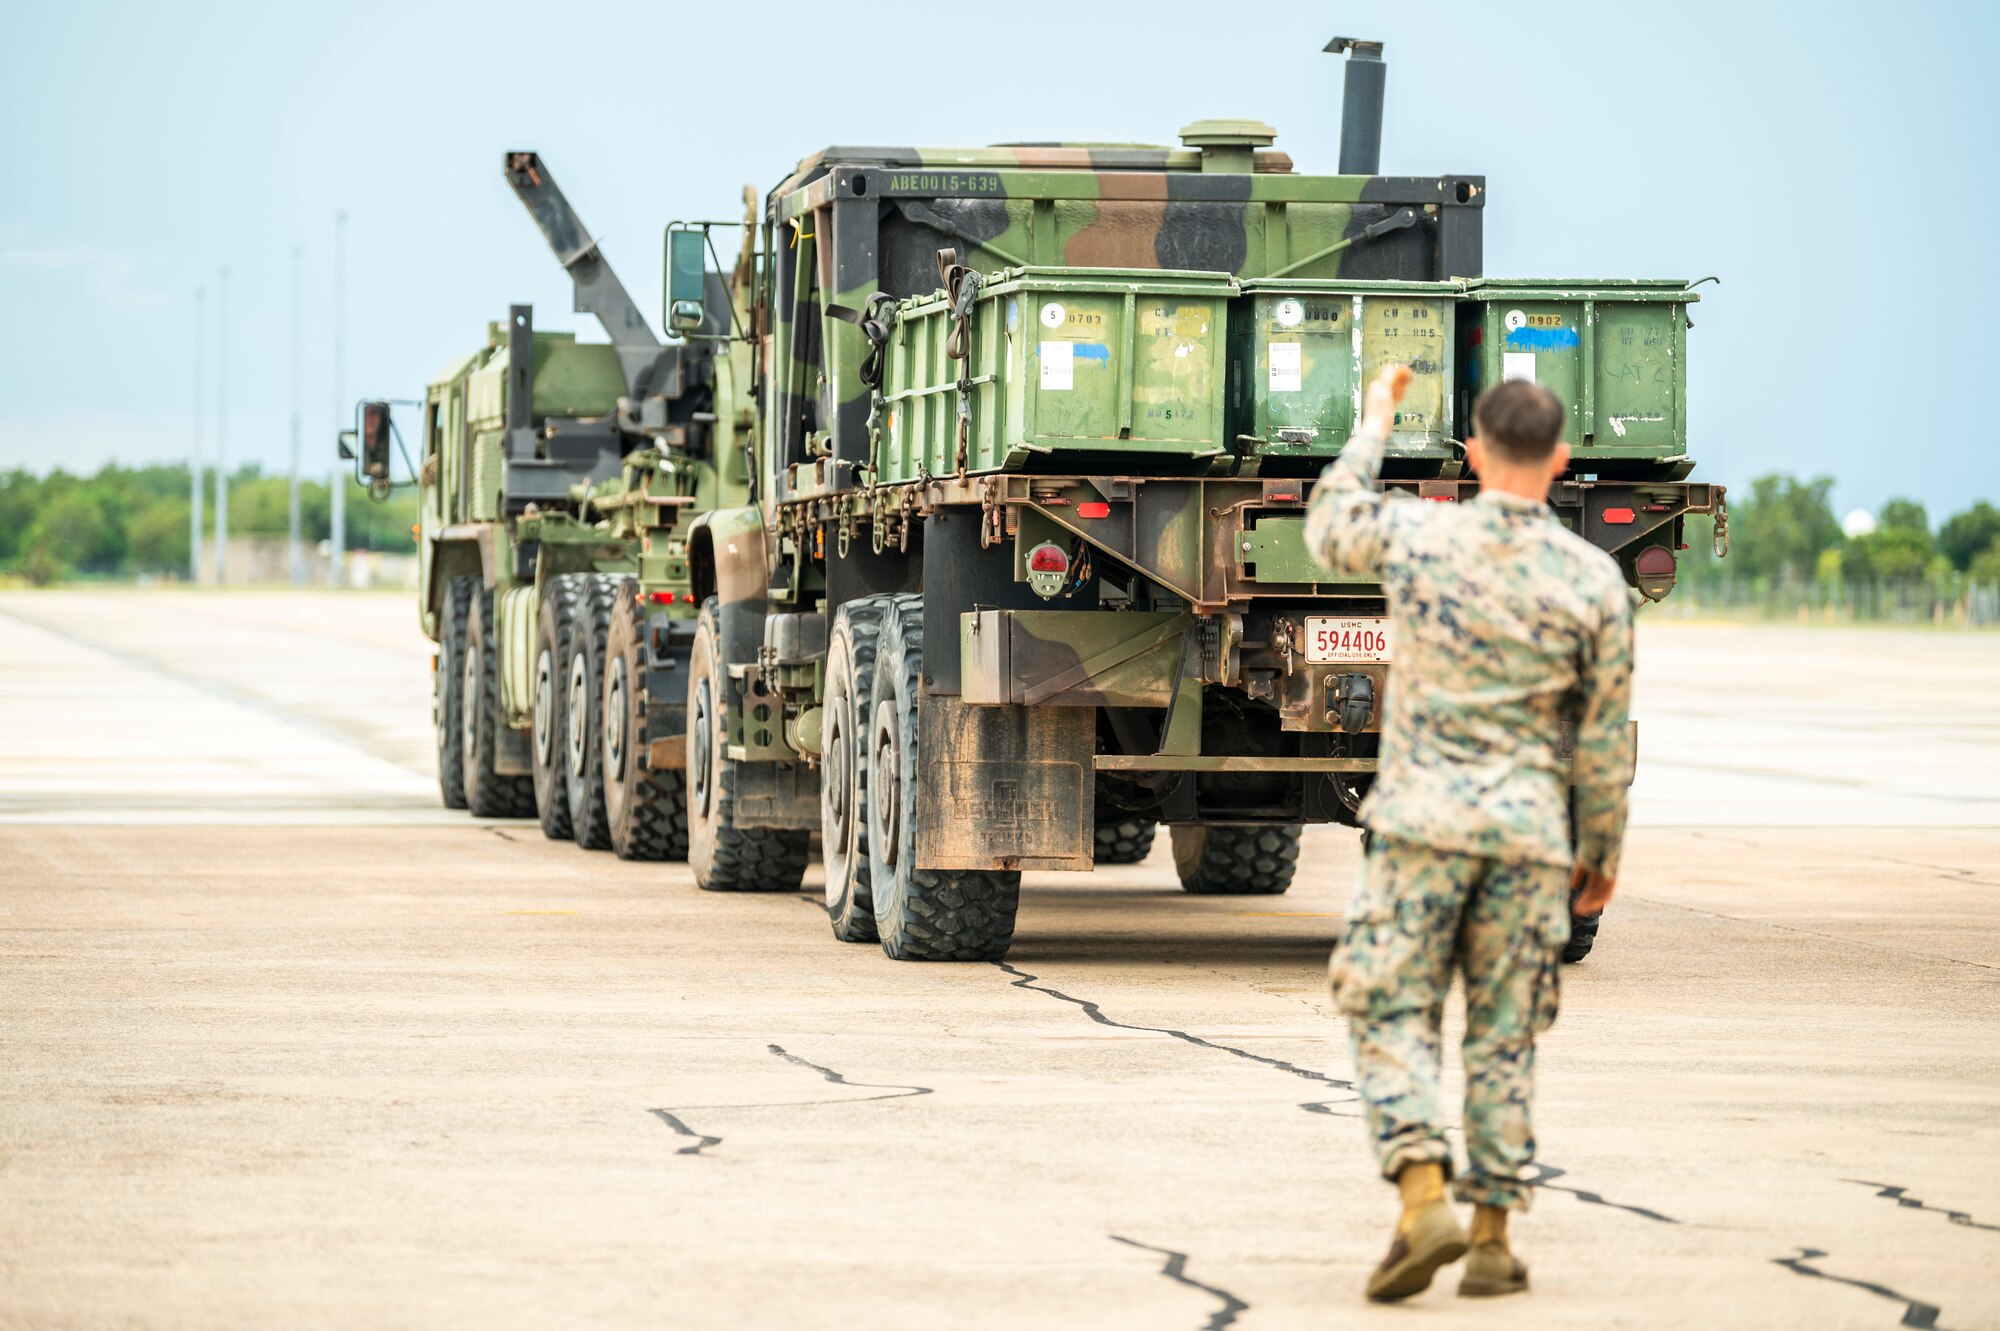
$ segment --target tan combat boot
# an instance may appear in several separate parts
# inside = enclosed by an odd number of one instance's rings
[[[1507,1209],[1482,1205],[1475,1208],[1471,1237],[1472,1247],[1458,1291],[1462,1297],[1487,1297],[1527,1291],[1528,1286],[1527,1267],[1512,1255],[1507,1238]]]
[[[1462,1257],[1468,1249],[1467,1236],[1445,1198],[1443,1166],[1437,1162],[1409,1164],[1396,1177],[1404,1206],[1390,1250],[1367,1282],[1366,1293],[1369,1300],[1385,1302],[1407,1298],[1428,1288],[1438,1269]]]

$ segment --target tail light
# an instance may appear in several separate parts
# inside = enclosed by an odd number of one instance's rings
[[[1640,591],[1650,600],[1658,601],[1671,591],[1676,582],[1677,562],[1674,553],[1665,546],[1651,545],[1640,551],[1634,562],[1634,570]]]
[[[1032,590],[1044,598],[1055,597],[1067,580],[1071,565],[1069,553],[1062,547],[1052,542],[1044,542],[1034,547],[1027,556],[1027,580]]]

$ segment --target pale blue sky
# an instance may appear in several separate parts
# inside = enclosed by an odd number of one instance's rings
[[[1765,470],[1835,473],[1841,508],[1911,493],[1939,516],[2000,490],[1981,377],[1996,220],[1996,8],[1977,4],[1574,3],[1382,5],[993,5],[891,4],[215,5],[72,3],[11,7],[0,78],[0,468],[185,457],[191,439],[193,290],[209,286],[207,423],[215,427],[215,268],[232,266],[228,433],[231,456],[284,465],[290,405],[289,252],[306,247],[305,435],[323,457],[335,426],[330,325],[332,214],[349,210],[348,395],[411,396],[514,301],[533,301],[542,327],[576,327],[565,280],[499,174],[505,149],[539,149],[645,309],[658,320],[661,227],[670,217],[734,217],[742,182],[768,188],[800,157],[830,142],[950,144],[1052,138],[1169,142],[1184,123],[1213,115],[1264,118],[1304,171],[1335,167],[1341,65],[1318,49],[1335,32],[1386,39],[1390,66],[1383,165],[1388,173],[1484,172],[1489,275],[1723,277],[1695,311],[1690,380],[1697,475],[1738,484]],[[1927,380],[1914,405],[1892,414],[1889,393],[1905,373]]]

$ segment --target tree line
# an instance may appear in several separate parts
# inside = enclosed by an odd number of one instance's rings
[[[1729,576],[1803,582],[1901,581],[1961,575],[1980,585],[2000,584],[2000,509],[1981,499],[1933,529],[1924,505],[1911,499],[1892,499],[1877,513],[1873,532],[1847,537],[1832,507],[1833,478],[1769,474],[1730,495],[1731,552],[1726,562],[1713,559],[1705,528],[1690,520],[1686,572],[1695,577]],[[0,474],[0,571],[42,584],[70,577],[185,576],[189,562],[189,474],[185,463],[126,468],[113,463],[88,476],[57,470],[40,477],[20,468]],[[418,501],[415,488],[400,488],[384,503],[375,503],[350,479],[344,508],[347,549],[411,553]],[[288,480],[249,464],[235,470],[229,487],[231,536],[284,537],[288,521]],[[304,542],[314,545],[330,536],[330,490],[323,480],[301,485],[301,523]],[[212,477],[204,477],[204,541],[213,539]]]
[[[1960,576],[1980,585],[2000,584],[2000,508],[1985,500],[1978,500],[1933,528],[1924,504],[1905,498],[1890,499],[1874,516],[1873,530],[1847,536],[1831,505],[1834,478],[1822,476],[1804,482],[1783,473],[1756,477],[1746,490],[1734,489],[1729,496],[1730,553],[1725,561],[1713,558],[1705,524],[1699,537],[1689,521],[1689,571],[1695,575],[1761,578],[1779,582],[1904,582]]]
[[[186,577],[190,555],[190,473],[185,463],[131,467],[109,464],[89,476],[57,470],[38,476],[22,468],[0,473],[0,571],[41,585],[72,577],[129,578],[150,575]],[[347,549],[413,553],[418,504],[416,489],[397,489],[385,503],[371,502],[362,486],[347,481],[344,532]],[[288,533],[289,481],[285,476],[266,476],[255,463],[236,468],[228,484],[230,536],[283,538]],[[324,480],[303,481],[300,500],[302,540],[310,547],[330,538],[331,490]],[[213,473],[205,473],[203,500],[204,552],[213,550]]]

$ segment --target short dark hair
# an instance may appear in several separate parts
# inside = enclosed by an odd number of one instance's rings
[[[1476,436],[1503,460],[1517,464],[1529,464],[1547,460],[1561,436],[1567,413],[1559,399],[1547,389],[1526,380],[1509,380],[1484,392],[1477,400],[1473,416]]]

